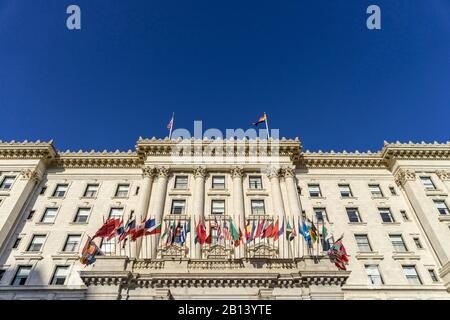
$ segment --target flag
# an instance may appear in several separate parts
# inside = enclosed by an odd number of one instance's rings
[[[318,233],[316,228],[313,222],[311,222],[311,225],[309,229],[310,236],[313,242],[314,242],[318,239],[317,238]]]
[[[164,240],[168,233],[168,226],[166,220],[164,223],[164,231],[161,235],[161,240]]]
[[[253,122],[253,125],[257,126],[258,124],[263,123],[266,121],[266,114],[262,115],[264,116],[259,117],[259,119],[255,122]]]
[[[167,128],[169,131],[173,129],[174,118],[173,115],[170,121],[167,126]]]
[[[223,229],[222,227],[223,231],[222,230],[223,234],[225,240],[230,241],[232,240],[232,238],[229,227],[228,228],[228,223],[226,220],[224,223]]]
[[[240,227],[239,228],[238,239],[237,238],[234,242],[234,246],[236,247],[239,246],[243,236],[243,234]]]
[[[124,232],[120,235],[118,240],[121,241],[125,239],[128,235],[133,233],[135,228],[135,221],[133,218],[132,220],[128,220],[124,227]]]
[[[252,227],[250,221],[248,221],[246,226],[245,229],[245,238],[247,241],[248,243],[249,241]]]
[[[200,221],[196,227],[196,235],[195,239],[196,239],[195,243],[197,243],[197,242],[202,245],[206,242],[206,237],[207,239],[206,233],[206,229],[203,222]]]
[[[273,229],[274,225],[273,227],[273,222],[270,222],[272,223],[266,225],[265,229],[263,230],[261,238],[270,238],[272,235]]]
[[[175,229],[174,238],[174,242],[182,245],[183,244],[184,244],[185,239],[184,237],[183,226],[182,226],[180,221],[179,221]]]
[[[289,241],[291,241],[295,239],[296,235],[295,228],[292,228],[289,221],[288,222],[286,228],[286,239]]]
[[[252,227],[249,239],[247,241],[249,244],[254,238],[255,233],[256,229],[256,225],[254,220],[252,223]]]
[[[265,222],[265,220],[264,219],[260,219],[259,222],[255,237],[257,237],[255,238],[261,237]]]
[[[277,220],[274,226],[270,235],[274,240],[275,241],[277,240],[279,235],[278,236],[279,230],[279,218],[277,218]]]
[[[303,222],[302,226],[301,224],[300,226],[300,221],[298,224],[299,229],[299,233],[300,231],[302,235],[305,240],[305,241],[310,242],[311,240],[310,234],[309,231],[309,227]]]
[[[330,248],[330,246],[328,238],[327,230],[324,224],[322,227],[322,245],[323,251],[327,252]]]
[[[278,234],[276,235],[276,239],[273,240],[278,240],[278,237],[281,237],[283,235],[284,231],[284,218],[283,216],[283,220],[281,228],[279,230]]]
[[[95,263],[96,259],[95,257],[99,255],[103,255],[103,253],[93,240],[94,239],[88,236],[87,242],[86,243],[82,250],[80,260],[81,263],[86,266]]]
[[[121,220],[119,219],[108,219],[99,229],[94,236],[93,239],[97,237],[102,238],[106,238],[110,237],[115,234],[116,229],[120,226]]]
[[[239,240],[239,233],[237,229],[235,227],[232,221],[230,221],[230,230],[233,241],[235,241],[235,242]]]
[[[346,264],[348,264],[349,259],[345,248],[343,244],[339,239],[338,241],[334,242],[331,247],[327,252],[330,258],[330,259],[335,265],[338,269],[342,270],[346,270]]]

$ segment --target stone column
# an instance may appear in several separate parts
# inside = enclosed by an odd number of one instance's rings
[[[153,182],[155,175],[155,168],[146,166],[142,169],[143,171],[143,180],[140,191],[140,195],[136,215],[137,223],[145,219],[145,220],[150,218],[149,204],[150,198]],[[131,258],[139,257],[140,255],[142,244],[142,238],[138,238],[136,241],[135,246],[131,246],[131,250],[130,255]],[[152,237],[151,242],[156,241],[155,236],[150,236]]]
[[[244,201],[243,178],[243,168],[239,166],[231,168],[231,174],[233,181],[233,193],[234,215],[233,220],[235,224],[238,223],[237,228],[239,232],[239,227],[245,229],[245,212]],[[245,246],[241,243],[240,247],[235,248],[235,257],[239,258],[243,258],[245,255]],[[245,230],[242,230],[242,231],[245,236]]]
[[[450,170],[439,170],[435,172],[437,173],[436,174],[443,183],[445,186],[447,190],[446,191],[450,193]]]
[[[161,166],[156,169],[157,176],[158,176],[157,180],[156,191],[155,189],[153,208],[153,212],[156,217],[156,223],[158,224],[162,222],[164,213],[164,208],[167,190],[168,179],[170,172],[168,167]],[[154,259],[157,257],[157,250],[160,238],[161,237],[155,237],[155,241],[152,241],[151,245],[151,249],[152,254],[151,258]]]
[[[450,277],[450,246],[448,245],[450,242],[450,233],[446,224],[440,221],[439,213],[428,195],[427,197],[424,187],[416,177],[416,175],[414,171],[407,169],[398,169],[395,175],[396,182],[404,191],[413,208],[420,223],[436,254],[438,259],[442,266],[442,269],[448,269],[449,272],[448,277]],[[447,274],[441,274],[443,279]]]
[[[271,194],[273,202],[274,216],[275,222],[278,218],[281,224],[283,219],[286,215],[281,191],[280,182],[280,168],[276,167],[269,167],[266,173],[270,181],[271,187]],[[279,258],[288,258],[289,256],[288,251],[289,253],[288,246],[287,248],[285,238],[284,236],[278,239],[279,243]]]
[[[191,231],[190,256],[193,259],[202,259],[201,246],[199,243],[195,244],[195,227],[200,221],[204,221],[205,215],[205,188],[206,168],[202,166],[199,166],[194,169],[193,173],[194,177],[194,184],[193,201],[194,199],[193,208],[193,216],[194,218],[191,224]]]
[[[291,166],[283,169],[283,175],[285,180],[290,210],[287,212],[286,217],[290,222],[292,227],[298,228],[294,225],[299,221],[302,221],[302,209],[297,189],[297,185],[295,175],[295,166]],[[298,254],[303,255],[303,246],[300,246],[301,252],[295,251],[295,244],[294,240],[290,242],[286,240],[286,242],[289,246],[289,253],[292,253],[293,257],[296,257]],[[286,229],[287,221],[285,224],[285,231],[284,238],[286,233]],[[299,234],[298,237],[302,237]],[[296,243],[301,243],[300,241]]]

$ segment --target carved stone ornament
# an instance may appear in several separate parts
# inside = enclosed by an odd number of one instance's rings
[[[156,168],[154,167],[145,166],[145,168],[144,166],[142,170],[143,172],[143,177],[151,177],[149,178],[155,177],[156,173]]]
[[[438,170],[437,172],[436,170],[436,174],[441,180],[445,181],[443,180],[450,180],[450,170]]]
[[[278,253],[276,249],[272,248],[269,246],[262,244],[258,246],[249,250],[250,252],[250,256],[253,258],[276,258],[278,257]]]
[[[168,177],[170,173],[170,169],[169,168],[165,166],[161,166],[156,169],[157,171],[158,176],[161,177],[167,178]]]
[[[221,245],[215,245],[206,250],[206,257],[209,259],[230,259],[232,254],[233,250],[228,249]]]
[[[272,166],[265,169],[265,171],[266,175],[270,178],[276,178],[280,177],[280,175],[281,171],[279,167],[276,167]]]
[[[207,172],[206,168],[202,166],[199,166],[194,168],[193,173],[195,178],[205,178],[207,173]]]
[[[239,166],[236,166],[231,169],[231,174],[232,178],[242,178],[244,174],[244,170],[243,167]]]
[[[416,175],[414,171],[406,169],[400,169],[395,176],[395,182],[396,182],[398,186],[402,186],[408,181],[412,181],[416,179]]]
[[[39,170],[35,169],[23,169],[20,173],[22,179],[28,180],[32,180],[36,182],[40,181],[42,179],[43,175]]]
[[[295,177],[295,167],[291,166],[287,167],[286,167],[282,169],[282,173],[285,178],[288,177]]]
[[[183,258],[187,256],[189,248],[182,247],[177,244],[173,244],[171,245],[160,249],[161,256],[162,258],[167,257],[174,257]]]

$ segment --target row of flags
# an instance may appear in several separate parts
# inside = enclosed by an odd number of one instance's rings
[[[339,269],[345,270],[345,265],[348,261],[348,256],[342,243],[342,237],[330,244],[331,235],[323,222],[321,230],[310,220],[299,222],[295,227],[295,222],[283,217],[276,220],[263,218],[248,220],[242,227],[234,224],[232,219],[227,219],[220,221],[210,220],[207,225],[204,221],[194,222],[194,243],[202,245],[216,243],[222,241],[228,241],[236,247],[242,244],[249,244],[257,239],[270,239],[275,242],[284,236],[289,242],[294,240],[299,234],[311,249],[314,243],[321,244],[322,248]],[[135,241],[139,238],[149,235],[161,234],[161,244],[167,246],[174,244],[184,245],[188,235],[191,231],[191,225],[190,221],[173,220],[164,222],[164,231],[162,231],[162,224],[153,219],[143,220],[138,226],[134,218],[124,223],[122,219],[107,219],[92,238],[88,237],[88,241],[82,251],[80,260],[82,264],[88,265],[94,263],[96,255],[103,255],[93,240],[99,238],[110,240],[117,237],[119,242],[130,236],[131,241]]]

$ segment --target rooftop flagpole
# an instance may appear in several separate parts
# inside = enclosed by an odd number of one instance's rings
[[[172,118],[169,124],[169,140],[171,140],[173,128],[174,122],[174,117],[175,113],[173,112]]]
[[[264,111],[264,115],[266,127],[268,139],[270,139],[270,133],[269,129],[267,116],[265,112]]]

